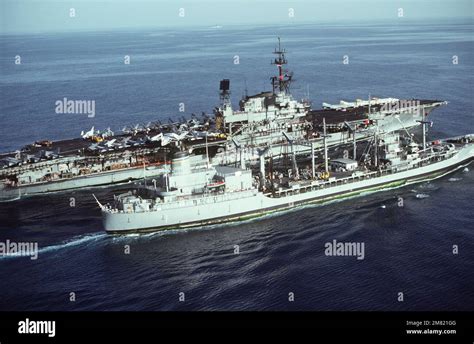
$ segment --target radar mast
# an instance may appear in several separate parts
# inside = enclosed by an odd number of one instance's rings
[[[273,53],[278,56],[271,63],[278,67],[278,76],[271,77],[271,80],[274,94],[278,90],[279,93],[289,93],[289,88],[292,80],[293,74],[283,67],[289,62],[285,59],[286,49],[281,49],[281,44],[280,37],[278,37],[278,47]]]

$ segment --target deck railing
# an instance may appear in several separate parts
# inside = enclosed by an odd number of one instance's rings
[[[361,175],[353,175],[348,177],[325,181],[317,181],[317,183],[312,182],[307,185],[301,186],[297,188],[291,188],[279,190],[265,194],[265,196],[272,197],[277,197],[277,198],[289,196],[296,194],[338,186],[379,177],[403,172],[428,165],[445,160],[454,155],[457,151],[442,151],[444,152],[434,153],[427,157],[420,159],[416,164],[406,164],[402,166],[392,166],[376,171],[365,173]]]
[[[311,181],[308,185],[298,186],[298,188],[291,188],[265,193],[265,196],[270,197],[279,198],[301,193],[329,188],[352,183],[364,180],[369,180],[378,177],[399,173],[445,160],[458,152],[454,150],[440,152],[434,153],[417,161],[415,164],[406,164],[403,166],[393,166],[375,171],[370,172],[359,175],[353,175],[348,177],[325,181]],[[203,204],[210,204],[237,199],[248,196],[250,192],[254,195],[257,195],[257,189],[248,189],[235,192],[209,193],[194,195],[179,196],[179,198],[167,202],[152,200],[150,206],[150,211],[156,211],[162,209],[168,209],[186,206],[195,206]],[[142,212],[139,208],[135,205],[135,212]]]

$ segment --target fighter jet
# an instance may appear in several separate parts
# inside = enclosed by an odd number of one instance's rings
[[[103,138],[110,137],[114,136],[114,132],[109,128],[111,127],[108,127],[107,130],[102,133],[102,136]]]
[[[104,143],[104,145],[110,148],[114,147],[114,145],[117,140],[117,139],[114,138],[114,139],[108,141]]]
[[[87,131],[88,132],[81,131],[81,137],[84,139],[90,138],[94,136],[96,133],[95,129],[94,131],[94,126],[92,126],[91,130]]]
[[[163,133],[160,133],[156,135],[151,137],[151,138],[148,139],[152,142],[154,142],[161,141],[163,137]]]

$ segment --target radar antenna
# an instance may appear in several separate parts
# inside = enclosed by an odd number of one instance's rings
[[[271,63],[278,67],[278,76],[271,77],[272,85],[274,94],[277,90],[281,93],[289,93],[289,88],[293,77],[293,73],[283,68],[288,62],[285,57],[286,49],[281,49],[281,44],[280,37],[278,37],[278,48],[273,53],[278,56]]]

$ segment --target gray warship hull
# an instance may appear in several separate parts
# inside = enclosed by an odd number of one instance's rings
[[[4,185],[0,185],[0,201],[7,201],[16,200],[26,196],[41,194],[52,192],[58,192],[81,188],[92,188],[107,185],[124,183],[139,180],[145,178],[151,178],[161,175],[167,171],[167,167],[157,167],[153,166],[145,169],[138,167],[124,169],[116,171],[111,171],[96,173],[53,181],[48,181],[13,187],[9,187]]]
[[[197,198],[185,198],[176,203],[164,204],[157,211],[131,212],[120,212],[112,211],[102,208],[103,222],[104,227],[107,232],[116,234],[141,231],[152,231],[166,229],[184,228],[244,220],[257,217],[274,212],[288,210],[304,204],[321,203],[391,188],[401,187],[410,184],[438,178],[455,171],[471,163],[474,158],[474,144],[469,144],[460,148],[454,155],[438,161],[432,161],[428,164],[404,170],[400,168],[389,171],[377,171],[365,174],[332,181],[311,181],[307,185],[301,184],[298,188],[286,190],[272,194],[266,194],[255,189]]]

